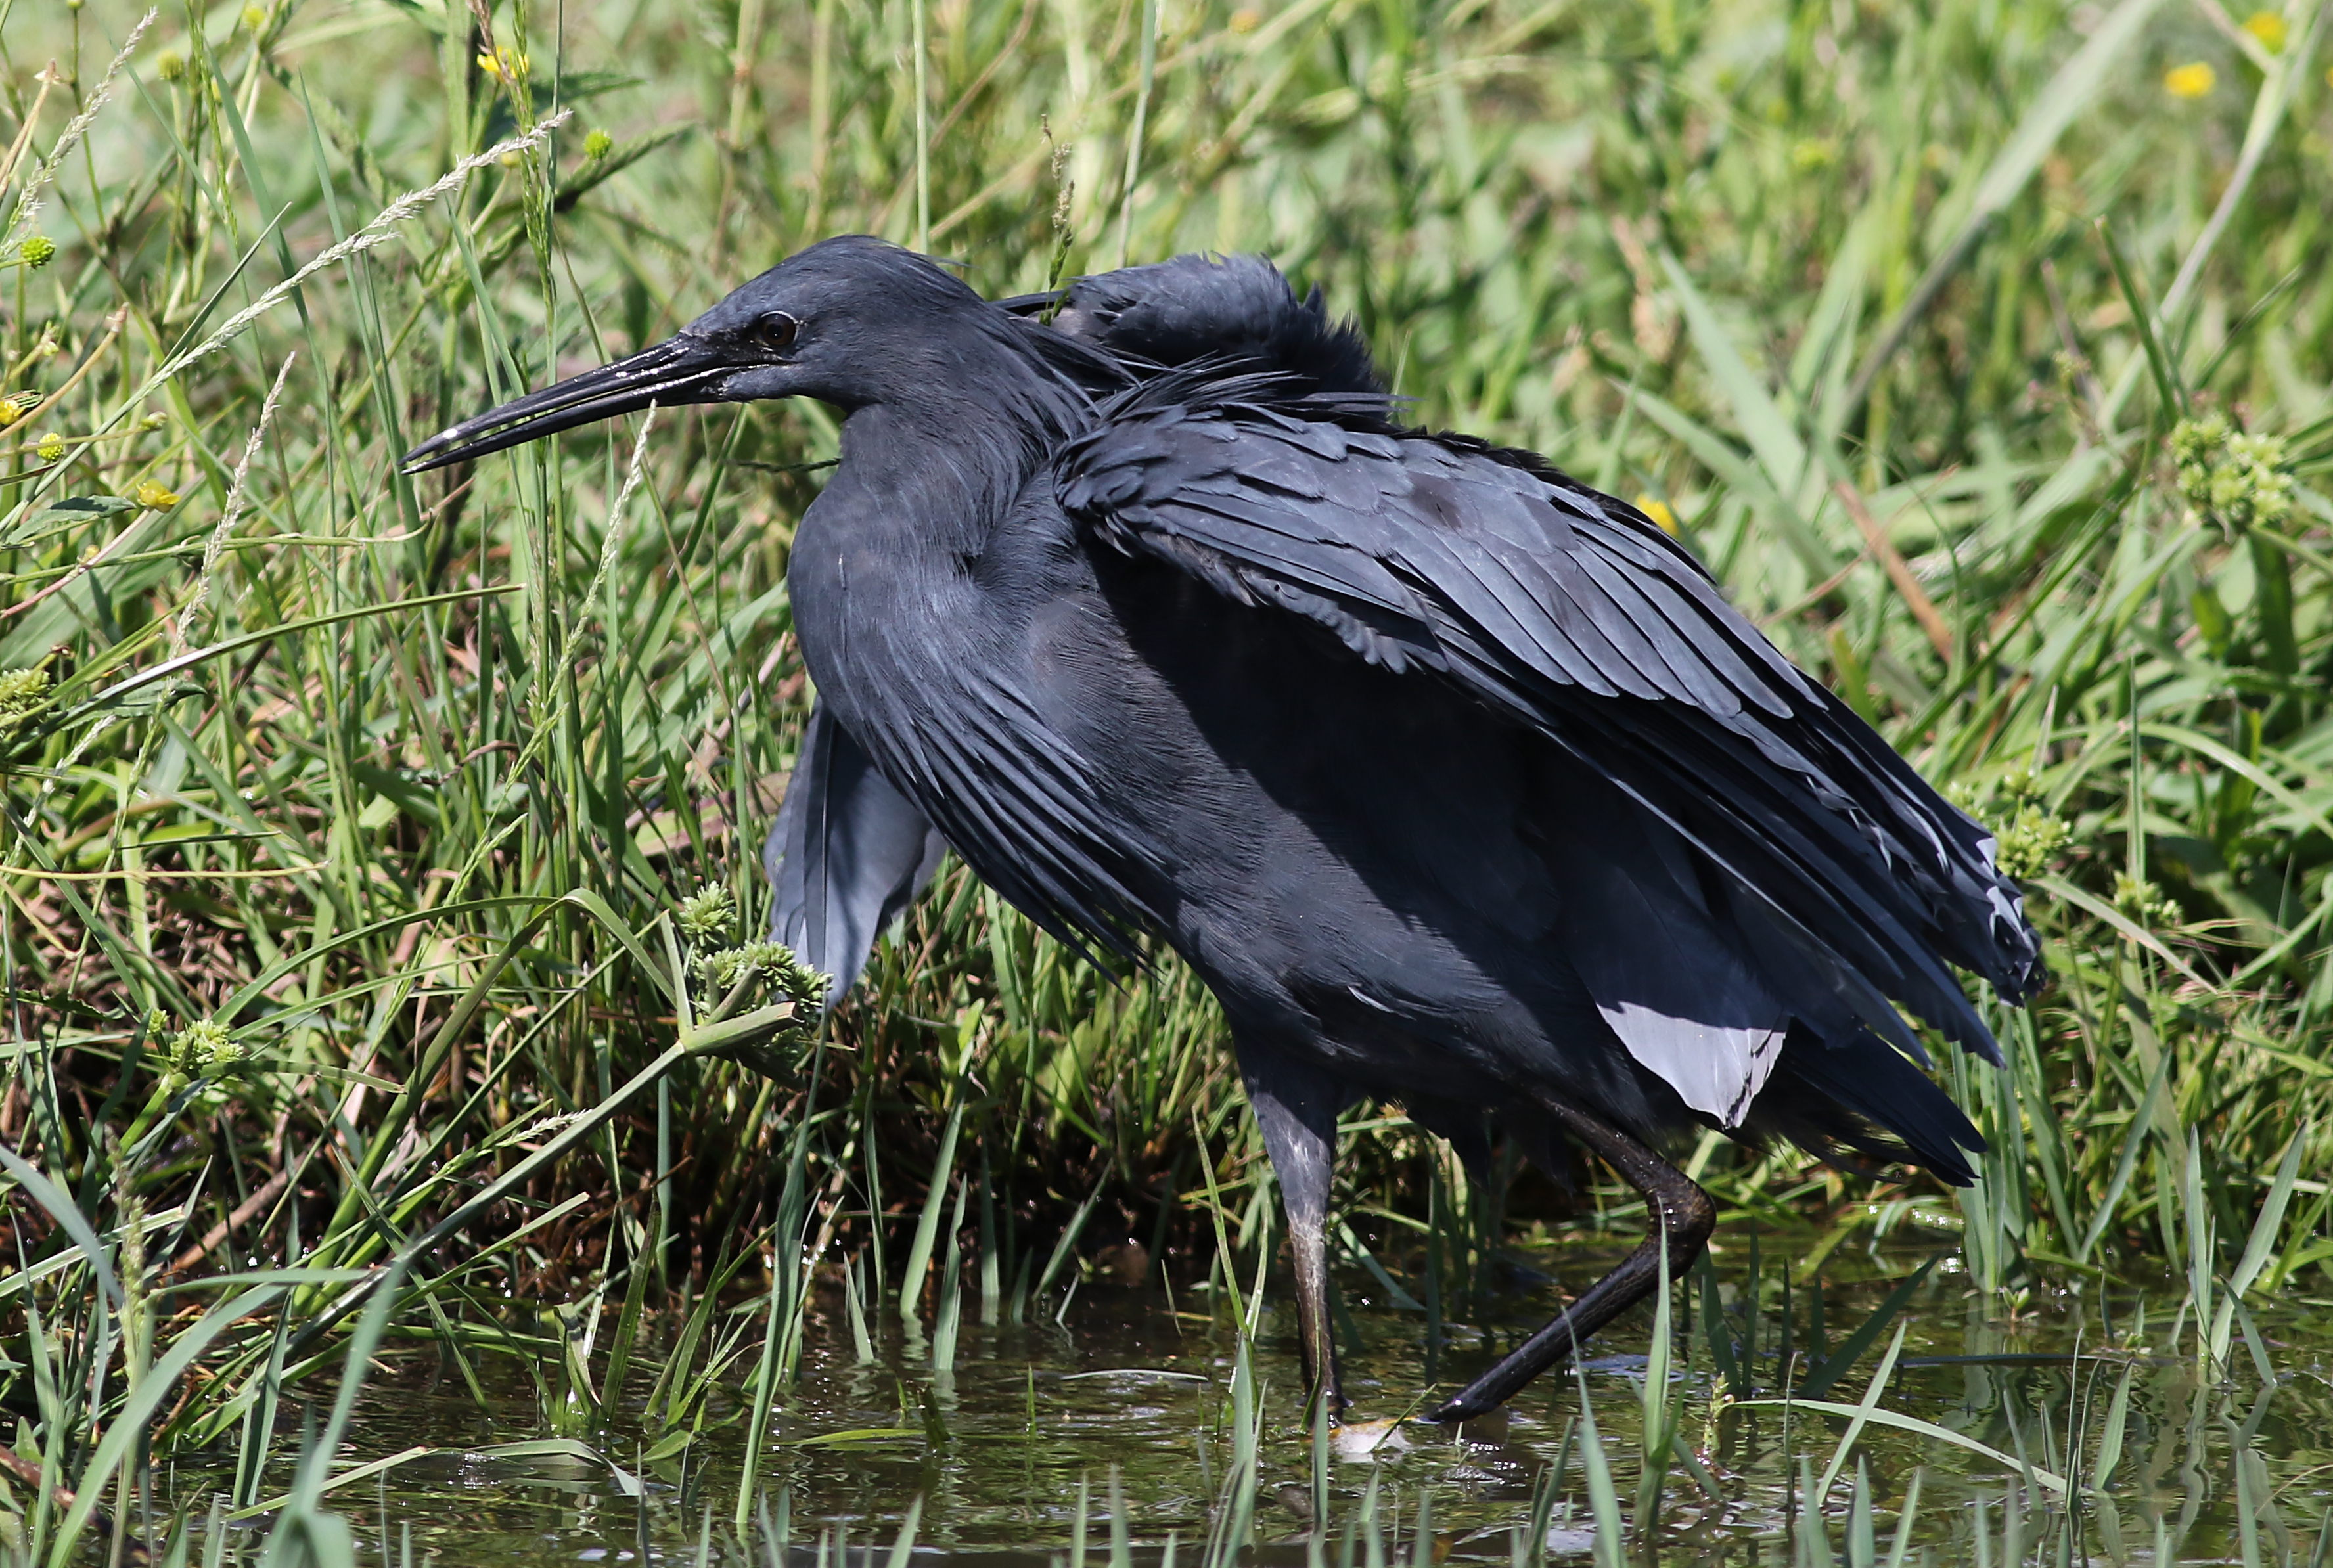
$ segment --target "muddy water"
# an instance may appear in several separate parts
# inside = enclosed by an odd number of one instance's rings
[[[1881,1407],[2089,1485],[2119,1383],[2130,1379],[2119,1459],[2073,1537],[2046,1484],[2037,1493],[1999,1461],[1938,1438],[1872,1424],[1860,1436],[1883,1560],[1915,1469],[1922,1491],[1912,1537],[1937,1563],[2154,1560],[2161,1540],[2178,1562],[2242,1561],[2236,1452],[2258,1453],[2247,1491],[2257,1560],[2309,1563],[2333,1494],[2333,1305],[2298,1288],[2260,1304],[2223,1380],[2197,1376],[2192,1328],[2169,1282],[2092,1284],[2085,1291],[1988,1301],[1970,1291],[1945,1258],[1903,1310],[1908,1331]],[[1090,1563],[1108,1562],[1112,1468],[1138,1560],[1153,1563],[1170,1536],[1193,1564],[1228,1486],[1234,1343],[1228,1310],[1209,1319],[1190,1295],[1087,1285],[1055,1322],[983,1326],[970,1300],[954,1376],[937,1376],[894,1322],[872,1364],[859,1364],[840,1320],[814,1324],[799,1386],[777,1417],[765,1467],[765,1516],[807,1568],[822,1535],[834,1552],[889,1551],[910,1504],[921,1499],[916,1562],[970,1568],[1067,1561],[1086,1483]],[[581,1458],[479,1458],[476,1448],[550,1435],[531,1379],[489,1387],[487,1408],[436,1363],[397,1363],[367,1391],[345,1459],[372,1459],[418,1446],[473,1450],[408,1463],[333,1495],[371,1561],[477,1564],[696,1560],[706,1530],[722,1561],[741,1467],[738,1415],[749,1372],[686,1451],[642,1460],[653,1436],[622,1421],[579,1436],[641,1481],[637,1498]],[[1648,1315],[1600,1335],[1584,1377],[1552,1375],[1516,1401],[1504,1429],[1465,1441],[1418,1426],[1330,1466],[1325,1562],[1368,1562],[1368,1529],[1347,1535],[1371,1489],[1385,1552],[1410,1563],[1422,1501],[1437,1555],[1509,1561],[1543,1474],[1564,1463],[1548,1541],[1559,1561],[1588,1554],[1589,1495],[1577,1433],[1583,1382],[1626,1511],[1637,1477]],[[1720,1409],[1703,1288],[1679,1293],[1681,1431],[1719,1499],[1681,1470],[1670,1477],[1654,1558],[1663,1563],[1789,1563],[1800,1467],[1821,1473],[1846,1428],[1841,1420],[1749,1402]],[[1436,1379],[1449,1388],[1537,1324],[1557,1298],[1546,1285],[1517,1286],[1455,1309],[1439,1343],[1421,1314],[1371,1305],[1349,1279],[1349,1391],[1360,1418],[1398,1416]],[[1310,1444],[1296,1424],[1299,1374],[1291,1312],[1270,1303],[1253,1362],[1265,1409],[1253,1558],[1301,1563],[1312,1532]],[[1770,1241],[1752,1343],[1744,1250],[1731,1248],[1716,1279],[1727,1344],[1759,1391],[1813,1361],[1816,1292],[1796,1284],[1787,1320]],[[1834,1265],[1820,1294],[1824,1348],[1834,1348],[1927,1251]],[[1611,1249],[1584,1248],[1536,1259],[1575,1290],[1613,1258]],[[1860,1401],[1893,1325],[1828,1397]],[[1832,1495],[1828,1536],[1845,1551],[1854,1462]],[[185,1506],[214,1478],[182,1460],[172,1490]],[[264,1520],[229,1530],[255,1549]]]

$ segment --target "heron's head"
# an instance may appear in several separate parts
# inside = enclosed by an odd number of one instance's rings
[[[557,432],[650,406],[810,397],[849,409],[904,397],[932,396],[967,332],[981,333],[990,307],[963,282],[920,255],[866,236],[841,236],[810,246],[734,291],[671,339],[624,359],[568,378],[443,430],[406,455],[406,472],[422,472],[517,445]]]

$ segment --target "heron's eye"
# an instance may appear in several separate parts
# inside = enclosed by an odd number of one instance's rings
[[[782,311],[771,311],[758,318],[747,328],[747,333],[758,346],[773,352],[782,352],[792,347],[797,336],[800,324],[796,319]]]

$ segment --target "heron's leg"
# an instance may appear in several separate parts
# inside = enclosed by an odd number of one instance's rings
[[[1546,1108],[1569,1136],[1604,1159],[1647,1199],[1656,1227],[1644,1243],[1550,1324],[1433,1413],[1431,1421],[1454,1422],[1478,1417],[1504,1404],[1535,1378],[1574,1353],[1588,1337],[1658,1287],[1661,1251],[1666,1245],[1669,1277],[1675,1280],[1699,1256],[1715,1226],[1715,1209],[1711,1198],[1694,1181],[1623,1130],[1576,1107],[1550,1102]]]
[[[1291,1237],[1307,1388],[1326,1400],[1331,1417],[1344,1408],[1329,1301],[1325,1232],[1336,1143],[1336,1116],[1348,1096],[1326,1074],[1278,1049],[1241,1042],[1237,1049],[1243,1081],[1279,1183]]]

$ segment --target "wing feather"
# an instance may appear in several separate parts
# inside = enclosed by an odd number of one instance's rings
[[[1728,604],[1691,552],[1616,501],[1580,488],[1531,456],[1388,425],[1352,398],[1275,396],[1270,380],[1192,372],[1157,378],[1118,398],[1057,464],[1057,495],[1070,516],[1116,549],[1169,560],[1241,604],[1268,604],[1323,626],[1359,656],[1394,670],[1426,670],[1563,746],[1666,822],[1758,901],[1793,952],[1818,952],[1856,978],[1822,980],[1807,1005],[1915,1053],[1918,1043],[1872,992],[1875,986],[1973,1050],[1993,1056],[1993,1041],[1946,962],[1978,971],[2012,1000],[2026,995],[2040,975],[2037,941],[1983,830],[1946,803],[1849,710],[1799,671]]]

